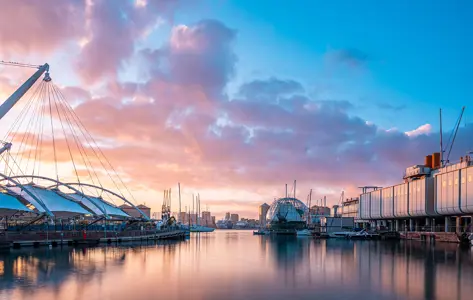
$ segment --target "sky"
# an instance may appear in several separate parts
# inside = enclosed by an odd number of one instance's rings
[[[297,180],[296,196],[304,201],[312,188],[314,202],[326,195],[328,204],[338,204],[342,190],[347,198],[358,196],[358,186],[373,185],[385,186],[400,182],[405,167],[423,163],[424,156],[439,150],[439,108],[443,110],[443,125],[447,139],[463,105],[471,104],[473,72],[473,26],[471,18],[473,3],[469,1],[353,1],[147,0],[102,1],[98,0],[7,1],[0,12],[0,56],[2,60],[35,64],[50,63],[52,80],[64,93],[87,130],[105,147],[103,153],[124,178],[137,203],[146,203],[155,211],[160,210],[163,189],[173,189],[173,211],[177,210],[177,181],[182,185],[183,206],[191,206],[191,194],[200,194],[202,205],[221,218],[228,211],[256,218],[258,205],[284,195],[286,182],[292,191],[293,180]],[[450,160],[457,160],[473,147],[473,111],[466,107]],[[0,72],[0,95],[4,98],[33,73],[31,69],[1,67]],[[1,136],[8,130],[24,104],[20,103],[0,123]],[[60,169],[64,177],[72,174],[66,159]],[[49,172],[54,174],[53,157],[44,157]]]

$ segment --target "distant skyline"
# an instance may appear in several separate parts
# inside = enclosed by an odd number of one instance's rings
[[[138,0],[116,1],[82,0],[24,1],[5,1],[0,12],[0,60],[39,64],[49,62],[53,80],[62,90],[84,124],[98,141],[107,143],[104,152],[116,168],[124,175],[137,202],[151,206],[153,211],[160,211],[163,189],[172,188],[172,211],[177,209],[177,181],[182,185],[182,207],[191,206],[192,193],[200,193],[202,209],[206,207],[219,219],[228,211],[250,218],[257,218],[259,205],[284,195],[284,185],[297,180],[297,195],[304,203],[311,187],[314,200],[326,196],[329,206],[338,203],[342,189],[347,197],[357,196],[357,186],[368,185],[386,186],[401,181],[403,170],[410,165],[422,163],[425,155],[439,150],[439,108],[443,108],[445,133],[447,138],[462,106],[472,103],[473,54],[473,1],[369,1],[189,0]],[[468,150],[473,150],[473,108],[467,106],[451,159],[456,160]],[[2,101],[31,74],[32,70],[0,67],[0,94]],[[0,137],[4,136],[19,111],[19,107],[0,121]]]

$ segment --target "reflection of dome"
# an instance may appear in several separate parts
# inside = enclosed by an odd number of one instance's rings
[[[267,214],[269,222],[300,222],[304,221],[305,215],[307,214],[308,210],[307,206],[299,200],[295,198],[281,198],[274,201],[271,205],[269,209]]]

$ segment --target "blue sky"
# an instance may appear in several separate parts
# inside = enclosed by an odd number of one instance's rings
[[[473,78],[473,62],[470,57],[473,52],[473,21],[469,19],[473,12],[473,2],[469,1],[359,1],[295,1],[207,0],[205,5],[182,14],[176,20],[180,22],[192,22],[206,17],[218,19],[238,31],[236,50],[238,57],[237,74],[229,88],[254,78],[272,76],[295,79],[304,83],[308,91],[320,94],[324,98],[343,98],[356,104],[353,113],[386,128],[396,127],[401,130],[410,130],[426,123],[431,123],[434,129],[438,129],[438,108],[444,108],[446,126],[453,124],[462,106],[470,104],[473,94],[469,85]],[[328,71],[324,59],[329,51],[353,51],[364,59],[358,70],[346,68]],[[465,117],[467,121],[473,119],[473,114],[467,110]]]

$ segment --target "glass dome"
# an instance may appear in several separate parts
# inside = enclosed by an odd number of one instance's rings
[[[295,198],[279,198],[274,201],[271,205],[268,211],[268,222],[279,222],[283,221],[288,222],[299,222],[304,221],[307,214],[308,210],[307,206],[301,201]]]

